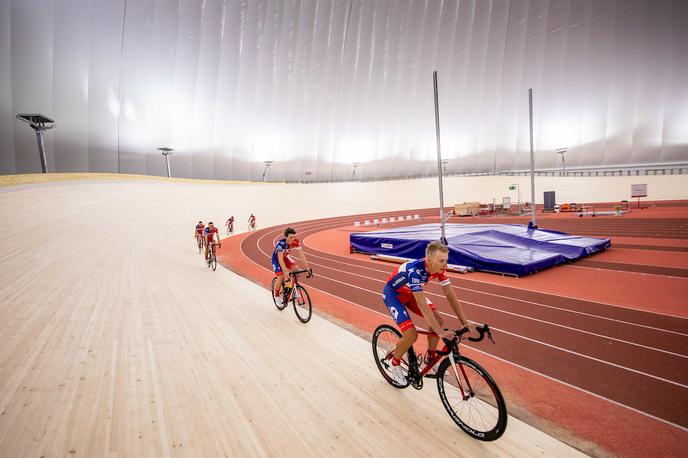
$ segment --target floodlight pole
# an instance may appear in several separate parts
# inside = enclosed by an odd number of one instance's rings
[[[533,110],[532,95],[533,91],[531,87],[528,91],[529,101],[529,115],[530,137],[530,154],[531,176],[531,227],[537,227],[536,222],[535,188],[534,171],[534,151],[533,128]]]
[[[47,173],[47,162],[44,149],[44,142],[42,134],[43,130],[39,129],[35,129],[35,133],[37,138],[39,152],[42,170],[43,173]]]
[[[262,181],[265,182],[265,178],[267,170],[274,162],[275,161],[264,161],[263,163],[265,167],[262,176]]]
[[[353,162],[352,165],[353,165],[353,169],[352,180],[356,177],[355,176],[357,168],[360,164],[360,162]]]
[[[165,158],[167,173],[168,178],[171,178],[171,172],[169,160],[169,156],[173,153],[174,149],[173,148],[165,147],[156,148],[161,151],[162,154]]]
[[[433,71],[434,102],[435,110],[436,135],[437,149],[437,158],[439,191],[440,203],[441,242],[448,246],[448,244],[446,237],[445,228],[444,206],[443,197],[443,172],[441,152],[440,129],[438,94],[437,71]]]
[[[562,166],[562,176],[566,176],[565,162],[565,158],[564,156],[567,151],[568,151],[568,147],[563,147],[565,148],[559,148],[555,150],[557,154],[561,154]]]
[[[47,161],[45,153],[43,134],[44,131],[55,127],[54,121],[46,116],[38,114],[26,114],[18,113],[16,118],[27,123],[35,130],[38,146],[41,165],[42,169],[42,173],[48,173],[47,166]]]

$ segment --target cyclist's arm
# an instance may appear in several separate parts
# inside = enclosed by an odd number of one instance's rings
[[[428,305],[423,291],[416,291],[418,292],[413,292],[413,294],[421,312],[432,330],[434,332],[440,336],[450,339],[453,337],[453,333],[444,331],[437,320],[434,314]]]
[[[308,262],[305,257],[305,256],[301,247],[299,247],[299,248],[295,250],[297,255],[302,262],[304,263],[305,267],[306,270],[310,269]]]
[[[469,322],[466,317],[461,304],[455,294],[450,284],[442,286],[443,291],[451,306],[454,311],[464,327],[469,327]]]

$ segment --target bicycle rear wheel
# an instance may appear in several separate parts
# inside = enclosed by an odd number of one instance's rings
[[[437,384],[440,397],[445,408],[452,419],[461,429],[473,438],[484,441],[492,441],[501,437],[506,428],[508,416],[504,399],[497,385],[490,375],[479,365],[471,359],[461,356],[456,362],[455,371],[451,366],[451,358],[445,358],[440,365],[437,372]]]
[[[303,323],[307,323],[310,319],[312,315],[312,305],[310,297],[306,289],[300,285],[297,285],[292,295],[292,302],[295,313],[298,319]]]
[[[400,332],[395,328],[389,325],[379,325],[374,332],[372,340],[372,349],[374,358],[377,366],[384,379],[391,385],[402,390],[410,385],[407,379],[404,384],[400,384],[393,379],[389,374],[391,362],[390,357],[394,350],[397,343],[402,337]],[[407,376],[409,365],[408,366],[407,356],[407,352],[402,359],[401,366]]]
[[[213,271],[215,271],[217,266],[217,260],[215,252],[213,251],[210,256],[211,256],[211,266]]]

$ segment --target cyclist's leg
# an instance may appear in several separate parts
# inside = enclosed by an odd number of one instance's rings
[[[417,339],[418,335],[412,320],[407,311],[405,306],[400,300],[396,292],[390,289],[385,288],[383,292],[383,299],[392,316],[402,333],[402,338],[396,343],[394,354],[394,359],[400,360]]]
[[[406,304],[407,309],[421,316],[423,315],[419,308],[415,299],[415,296],[411,295]],[[439,343],[439,337],[434,335],[427,335],[428,346],[428,350],[432,352],[436,351],[437,347]],[[441,327],[443,325],[443,321],[441,317],[437,311],[436,306],[430,299],[426,297],[427,304],[437,320]],[[439,332],[431,328],[430,330],[434,332]]]
[[[278,263],[273,263],[273,268],[276,278],[274,286],[273,294],[275,297],[279,297],[284,280],[285,277]]]

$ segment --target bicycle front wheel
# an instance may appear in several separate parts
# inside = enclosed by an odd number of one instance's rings
[[[409,383],[407,379],[401,384],[394,380],[390,374],[391,357],[397,343],[402,337],[401,333],[395,328],[389,325],[379,325],[373,333],[372,345],[373,355],[377,366],[382,376],[388,383],[396,388],[402,389],[408,387]],[[408,351],[401,360],[401,365],[407,376],[409,367],[407,359]]]
[[[211,266],[213,271],[215,271],[217,266],[217,260],[216,255],[213,251],[210,256],[211,256]]]
[[[507,427],[507,413],[505,401],[497,385],[490,375],[479,365],[471,359],[464,357],[460,357],[453,368],[450,358],[445,358],[440,365],[437,372],[437,381],[439,394],[445,408],[452,419],[461,429],[473,438],[484,441],[492,441],[501,437]]]
[[[298,319],[303,323],[307,323],[310,319],[312,315],[312,305],[310,297],[307,291],[304,287],[297,285],[292,295],[292,302],[295,313]]]
[[[280,292],[280,296],[279,298],[274,296],[275,286],[277,279],[273,277],[271,288],[271,295],[273,299],[273,303],[274,303],[278,310],[282,310],[287,306],[281,301],[282,292]]]

